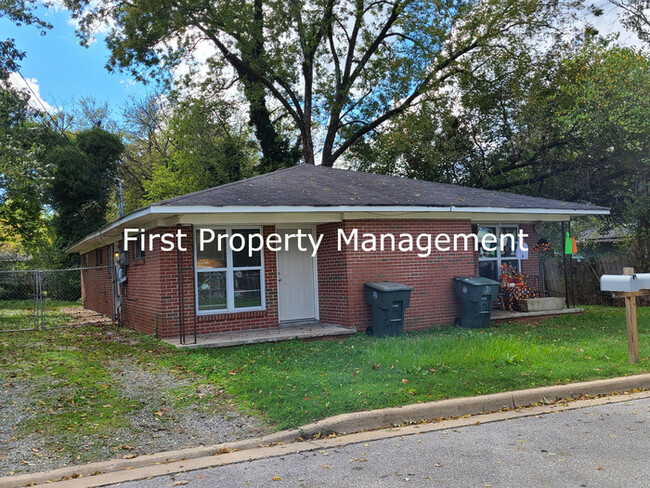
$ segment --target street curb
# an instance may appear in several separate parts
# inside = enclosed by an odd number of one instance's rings
[[[218,455],[235,451],[245,451],[273,445],[292,443],[301,439],[332,434],[346,434],[445,418],[459,417],[553,402],[560,400],[586,396],[596,396],[642,389],[650,389],[650,373],[625,377],[552,386],[471,397],[458,398],[405,406],[341,414],[293,429],[282,431],[258,438],[140,456],[132,459],[119,459],[63,468],[52,471],[4,477],[0,478],[0,487],[5,488],[15,488],[38,485],[59,480],[85,478],[93,475],[110,473]]]
[[[345,433],[367,430],[437,419],[469,415],[504,409],[510,409],[542,403],[554,402],[558,400],[583,396],[594,396],[636,389],[650,389],[650,374],[625,377],[529,389],[471,397],[450,399],[434,402],[343,414],[327,418],[299,428],[303,437],[310,437],[318,434]]]

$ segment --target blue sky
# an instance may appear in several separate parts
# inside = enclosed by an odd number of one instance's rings
[[[129,96],[143,94],[147,89],[141,84],[135,83],[127,74],[121,73],[110,74],[104,66],[108,58],[108,51],[101,36],[88,48],[81,46],[75,34],[75,29],[69,22],[70,16],[66,10],[42,10],[41,17],[55,26],[43,36],[39,35],[38,30],[32,26],[18,26],[0,17],[0,38],[14,38],[19,49],[26,51],[26,56],[21,65],[21,73],[39,93],[40,97],[51,106],[70,109],[74,100],[87,96],[93,96],[100,102],[108,102],[113,109],[114,115],[119,115],[120,108]],[[23,82],[19,80],[18,85]]]

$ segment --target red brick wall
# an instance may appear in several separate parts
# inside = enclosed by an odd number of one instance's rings
[[[539,293],[539,252],[533,250],[538,240],[538,235],[537,231],[533,230],[533,224],[521,224],[520,228],[529,236],[524,239],[529,249],[528,259],[521,261],[522,273],[531,278],[531,284],[535,292]]]
[[[127,326],[148,334],[153,334],[161,336],[160,331],[165,326],[163,317],[161,315],[161,306],[164,296],[162,289],[161,261],[165,254],[157,248],[152,251],[145,250],[144,258],[135,258],[135,243],[129,242],[129,265],[126,273],[127,279],[122,285],[122,303],[121,316],[123,324]],[[160,229],[152,229],[150,233],[159,233]],[[121,249],[123,245],[120,241],[119,245]],[[170,228],[165,231],[172,231]]]
[[[97,267],[97,259],[96,250],[92,250],[83,257],[81,261],[86,269],[83,269],[81,273],[81,283],[82,297],[85,307],[113,317],[113,296],[110,269],[108,266],[109,258],[108,246],[100,248],[103,258],[103,264]]]
[[[317,226],[317,235],[323,234],[323,239],[317,255],[318,293],[319,320],[323,322],[342,325],[351,326],[348,322],[348,284],[346,253],[337,251],[337,231],[344,224],[338,223],[329,223]]]
[[[365,302],[364,282],[391,281],[405,284],[413,287],[410,306],[405,312],[405,328],[411,330],[452,323],[458,314],[457,301],[453,295],[452,280],[453,276],[474,275],[474,260],[472,251],[457,251],[441,252],[434,249],[429,257],[419,257],[417,249],[412,252],[389,251],[367,252],[353,250],[352,246],[344,246],[341,252],[337,252],[337,230],[341,227],[348,236],[353,228],[359,229],[360,242],[362,233],[391,233],[398,237],[402,232],[416,236],[421,233],[429,233],[434,237],[440,233],[452,234],[472,232],[470,221],[436,220],[357,220],[334,224],[326,224],[318,227],[318,232],[325,234],[324,241],[318,256],[320,308],[320,320],[356,328],[360,332],[370,325],[371,309]]]
[[[405,328],[412,330],[452,323],[459,311],[452,289],[453,276],[474,276],[477,257],[473,251],[439,252],[434,249],[429,257],[420,258],[417,249],[412,252],[389,251],[365,252],[345,245],[340,253],[337,249],[337,232],[340,227],[348,236],[353,228],[359,229],[360,242],[363,233],[391,233],[395,235],[406,233],[416,236],[421,233],[440,234],[470,233],[472,229],[470,221],[452,220],[358,220],[318,225],[317,232],[325,235],[317,257],[320,321],[356,328],[362,332],[370,323],[370,306],[365,303],[364,283],[371,281],[394,281],[414,287],[410,305],[405,314]],[[162,337],[175,337],[179,334],[178,256],[176,251],[162,252],[158,243],[154,251],[146,251],[143,259],[135,259],[133,243],[129,248],[131,260],[123,293],[122,318],[126,326]],[[198,334],[234,331],[278,326],[277,268],[275,252],[264,250],[265,297],[266,309],[259,311],[201,315],[196,316]],[[112,293],[109,268],[101,268],[82,271],[82,291],[87,308],[112,315]],[[183,268],[184,321],[187,338],[192,334],[195,315],[195,288],[191,226],[183,226],[182,230],[189,236],[181,242],[189,251],[181,253]],[[538,254],[532,250],[538,238],[531,225],[522,225],[523,229],[531,236],[526,239],[530,249],[529,259],[522,263],[523,272],[529,275],[538,275]],[[177,232],[174,228],[155,228],[147,233]],[[96,257],[94,250],[88,253],[88,266],[94,266]],[[275,226],[263,226],[264,236],[276,231]],[[108,248],[104,247],[104,263],[109,264]]]

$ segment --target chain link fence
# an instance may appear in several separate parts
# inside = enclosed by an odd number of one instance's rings
[[[112,322],[109,318],[96,312],[83,308],[81,292],[81,272],[83,268],[71,268],[51,270],[26,270],[0,271],[0,332],[39,330]]]

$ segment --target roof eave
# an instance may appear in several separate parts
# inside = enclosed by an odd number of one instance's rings
[[[111,223],[106,225],[73,244],[65,251],[69,253],[76,253],[84,250],[89,242],[98,239],[109,232],[137,219],[152,216],[159,217],[177,214],[234,213],[276,213],[363,212],[404,212],[417,213],[421,212],[450,213],[542,215],[573,216],[600,215],[609,215],[610,210],[602,207],[594,207],[590,209],[555,209],[533,208],[481,207],[445,206],[440,207],[428,206],[356,206],[352,205],[338,206],[227,206],[220,207],[212,206],[186,206],[152,205],[135,211]]]

